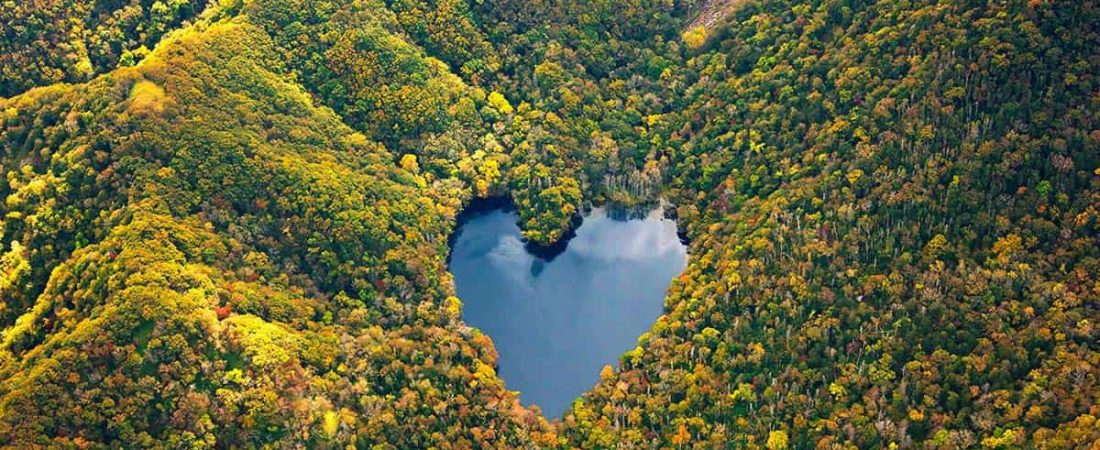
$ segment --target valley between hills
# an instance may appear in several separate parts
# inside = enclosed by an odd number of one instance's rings
[[[0,1],[0,411],[0,448],[714,449],[985,448],[1086,449],[1100,444],[1100,4],[1092,0],[933,1],[777,0],[116,0]],[[502,381],[495,338],[467,324],[447,259],[460,212],[484,199],[508,199],[524,241],[538,247],[563,242],[592,207],[646,210],[666,202],[688,244],[686,269],[670,281],[658,318],[554,420]]]

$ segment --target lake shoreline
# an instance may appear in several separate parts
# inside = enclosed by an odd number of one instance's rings
[[[690,241],[686,232],[679,222],[676,208],[662,198],[655,202],[649,202],[628,206],[609,204],[597,205],[587,203],[573,215],[568,228],[559,239],[547,246],[524,238],[523,242],[526,250],[547,261],[551,261],[565,251],[570,241],[576,237],[576,230],[583,225],[584,217],[597,209],[605,209],[609,218],[619,221],[640,220],[647,218],[653,211],[660,211],[663,218],[673,221],[676,225],[677,237],[684,246],[690,247]],[[447,239],[449,250],[453,248],[463,225],[475,218],[494,211],[516,212],[517,208],[512,197],[504,195],[473,198],[466,204],[460,213],[456,215],[454,227]],[[451,262],[451,251],[448,251],[447,264]],[[522,224],[517,220],[516,225],[523,229]]]
[[[557,242],[564,252],[554,258],[545,258],[522,239],[517,213],[506,198],[474,203],[455,232],[448,268],[454,279],[456,296],[462,301],[460,320],[488,336],[499,354],[494,368],[509,390],[519,391],[522,404],[538,404],[547,419],[561,418],[575,398],[596,384],[603,366],[619,367],[623,353],[636,347],[638,338],[662,315],[669,285],[687,267],[687,250],[678,237],[675,223],[659,207],[644,213],[588,207],[571,237]]]

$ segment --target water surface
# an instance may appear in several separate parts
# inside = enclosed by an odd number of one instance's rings
[[[532,253],[522,241],[514,213],[499,209],[474,215],[460,225],[453,246],[450,265],[460,299],[464,302],[463,317],[466,323],[482,330],[491,337],[500,355],[499,372],[508,389],[519,390],[522,403],[539,405],[548,418],[560,417],[576,397],[594,385],[604,364],[617,365],[619,355],[635,347],[637,337],[649,328],[661,313],[668,284],[686,266],[686,249],[677,236],[676,224],[656,210],[641,220],[615,220],[599,208],[588,215],[561,252],[548,260],[544,252]]]

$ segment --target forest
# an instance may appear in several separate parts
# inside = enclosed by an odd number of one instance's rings
[[[0,448],[733,449],[1088,449],[1100,445],[1100,2],[1092,0],[50,0],[0,0],[0,378]],[[558,242],[588,206],[671,204],[690,242],[688,267],[670,286],[661,317],[556,421],[520,401],[497,374],[499,356],[490,337],[466,324],[447,263],[448,241],[465,206],[483,198],[509,198],[516,207],[524,239],[543,246]]]

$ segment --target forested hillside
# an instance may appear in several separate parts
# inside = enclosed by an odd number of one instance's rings
[[[1025,448],[1070,449],[1100,446],[1100,5],[1094,1],[608,0],[351,0],[93,1],[0,1],[0,317],[0,446],[8,448]],[[689,266],[672,284],[662,317],[560,421],[550,422],[507,389],[495,372],[498,357],[489,337],[465,325],[445,259],[457,214],[476,197],[511,197],[527,240],[544,245],[561,239],[586,204],[645,205],[668,199],[691,241]]]

